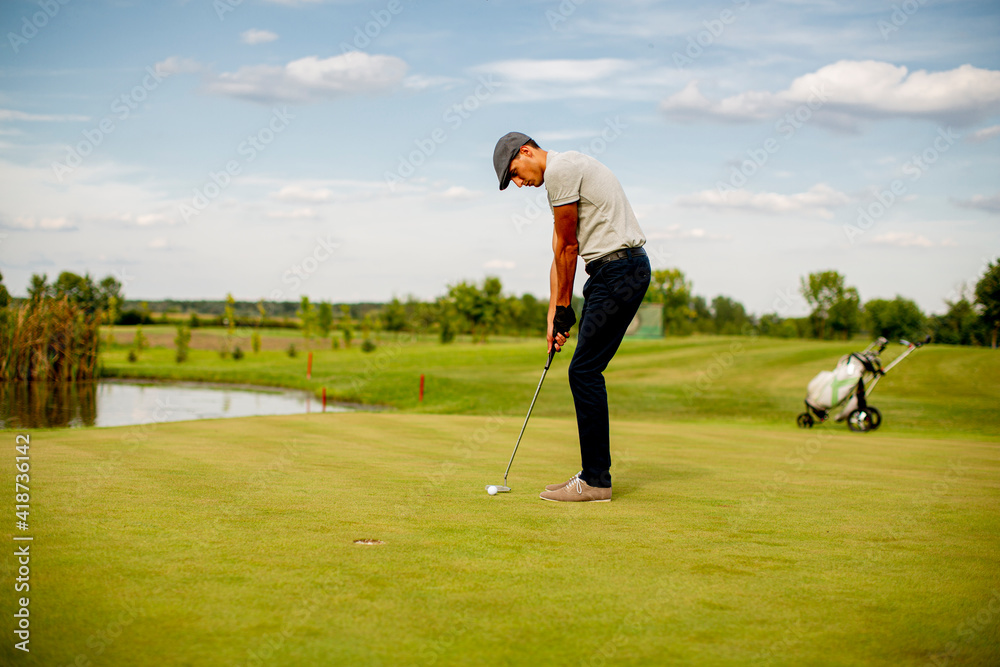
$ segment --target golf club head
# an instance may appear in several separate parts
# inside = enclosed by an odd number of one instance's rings
[[[497,493],[505,493],[511,491],[510,487],[503,485],[487,485],[486,487],[487,493],[490,486],[495,486],[497,490]]]

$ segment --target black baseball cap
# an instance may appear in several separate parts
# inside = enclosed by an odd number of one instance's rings
[[[519,132],[511,132],[501,137],[497,143],[494,152],[493,160],[499,183],[499,187],[501,191],[508,187],[510,180],[509,166],[511,162],[517,155],[521,147],[531,141],[531,137]]]

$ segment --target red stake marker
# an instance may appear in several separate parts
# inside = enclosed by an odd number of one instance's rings
[[[419,398],[419,402],[423,402],[425,382],[425,377],[422,373],[420,377]]]
[[[307,371],[307,379],[311,379],[311,373],[313,358],[313,353],[310,351],[308,358]]]
[[[325,411],[327,400],[326,387],[322,387],[322,409],[324,413]]]

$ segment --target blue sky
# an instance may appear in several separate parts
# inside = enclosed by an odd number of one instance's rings
[[[511,129],[526,132],[547,149],[587,151],[611,167],[622,182],[646,234],[653,268],[679,267],[700,295],[734,297],[755,313],[805,314],[797,281],[810,272],[836,268],[867,299],[902,295],[937,313],[1000,252],[1000,6],[990,1],[861,2],[725,0],[703,3],[632,1],[473,2],[252,0],[133,2],[125,0],[6,1],[0,7],[0,270],[10,291],[23,296],[31,273],[75,272],[119,276],[129,298],[294,299],[349,301],[438,296],[449,283],[499,275],[508,291],[547,296],[552,221],[541,189],[498,191],[491,160],[495,140]]]

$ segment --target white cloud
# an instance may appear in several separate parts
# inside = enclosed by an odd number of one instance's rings
[[[626,71],[634,66],[630,61],[611,58],[583,60],[560,59],[556,60],[530,60],[526,59],[499,61],[483,66],[483,68],[500,75],[509,81],[543,82],[548,83],[573,83],[594,82]]]
[[[441,199],[457,201],[469,200],[478,198],[483,194],[480,192],[471,190],[461,186],[452,186],[442,192],[437,194],[436,197]]]
[[[13,229],[47,231],[65,231],[77,229],[77,225],[67,217],[51,217],[19,216],[6,226]]]
[[[777,92],[751,90],[717,101],[710,100],[701,93],[698,80],[693,80],[679,92],[661,102],[661,111],[673,118],[689,121],[709,118],[720,121],[741,122],[772,120],[801,105],[809,105],[819,122],[837,126],[854,126],[859,120],[882,118],[928,118],[957,125],[966,125],[1000,111],[1000,71],[986,70],[966,64],[955,69],[941,72],[913,71],[886,62],[841,60],[793,80],[787,89]]]
[[[483,269],[514,269],[516,266],[515,262],[507,260],[493,259],[483,264]]]
[[[267,30],[249,29],[241,34],[241,41],[246,44],[253,45],[271,42],[278,39],[278,35],[275,33]]]
[[[775,214],[797,213],[817,216],[823,218],[830,218],[833,214],[830,209],[847,204],[851,200],[847,195],[821,183],[811,187],[808,191],[789,195],[767,192],[754,193],[744,189],[721,192],[717,190],[706,190],[675,198],[675,203],[681,206],[717,209],[732,209]]]
[[[965,200],[953,200],[955,204],[964,208],[980,210],[986,211],[992,213],[1000,213],[1000,194],[990,196],[982,195],[974,195],[971,199]]]
[[[646,234],[648,240],[693,240],[716,241],[726,241],[731,240],[731,236],[707,231],[700,228],[688,229],[684,229],[678,224],[674,224],[667,227],[665,231],[652,231]]]
[[[498,77],[500,81],[498,99],[519,102],[527,101],[574,98],[627,99],[656,99],[664,87],[687,79],[687,74],[675,68],[667,68],[647,61],[610,58],[595,59],[555,59],[551,60],[533,59],[520,59],[491,62],[471,68],[471,73]]]
[[[440,87],[444,89],[450,89],[462,82],[462,79],[445,76],[428,76],[419,74],[415,74],[405,78],[402,84],[405,88],[415,91],[420,91],[434,87]]]
[[[177,219],[173,216],[160,213],[151,213],[136,215],[129,213],[110,216],[110,219],[107,215],[92,216],[91,219],[100,222],[109,219],[117,220],[138,226],[149,226],[172,225],[177,223]]]
[[[149,249],[165,249],[168,247],[168,243],[166,239],[161,237],[153,238],[148,244]]]
[[[371,200],[388,196],[392,194],[385,181],[371,181],[351,179],[290,179],[256,176],[248,176],[240,181],[246,185],[267,192],[270,199],[294,204],[317,205]],[[417,187],[413,184],[399,184],[396,195],[403,191],[425,193],[427,188]],[[420,180],[413,177],[412,181]]]
[[[137,178],[141,171],[110,162],[98,164],[85,163],[76,169],[73,178],[59,185],[50,167],[19,165],[0,158],[0,181],[7,186],[0,211],[8,226],[45,231],[75,229],[84,223],[88,228],[110,224],[114,227],[137,225],[175,224],[179,219],[176,213],[176,204],[160,184],[152,183],[153,179]]]
[[[969,135],[968,136],[968,140],[974,143],[981,143],[1000,135],[1000,125],[994,125],[989,127],[981,129]]]
[[[267,217],[275,219],[288,219],[292,220],[299,219],[315,219],[317,215],[316,211],[310,208],[300,208],[289,211],[272,211],[267,213]]]
[[[13,120],[39,122],[63,122],[67,121],[74,122],[83,122],[91,119],[87,116],[62,114],[35,114],[9,109],[0,109],[0,121]]]
[[[541,131],[533,132],[532,137],[540,143],[569,141],[573,141],[585,139],[591,139],[600,134],[590,130],[554,130],[552,131]]]
[[[173,218],[162,214],[143,214],[145,215],[140,215],[135,218],[135,222],[140,226],[147,226],[161,224],[173,224],[177,221]]]
[[[166,59],[155,64],[154,67],[157,72],[166,75],[171,75],[185,73],[196,73],[204,71],[206,68],[195,60],[176,56],[171,56]]]
[[[76,229],[78,226],[66,217],[57,217],[55,218],[41,218],[37,220],[37,228],[42,230],[57,231]]]
[[[889,245],[906,248],[915,247],[921,247],[928,248],[934,246],[933,242],[923,236],[908,232],[889,232],[877,236],[873,238],[873,242],[885,245]]]
[[[284,187],[276,193],[272,194],[272,197],[283,201],[316,203],[330,201],[333,192],[328,188],[321,188],[311,189],[301,186],[293,185]]]
[[[305,103],[345,96],[386,91],[400,84],[406,74],[407,64],[399,58],[383,55],[371,55],[361,52],[352,52],[324,59],[312,56],[299,59],[282,66],[259,65],[244,67],[235,72],[220,74],[207,82],[206,88],[211,93],[266,103],[280,102]]]

